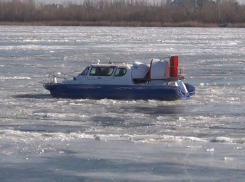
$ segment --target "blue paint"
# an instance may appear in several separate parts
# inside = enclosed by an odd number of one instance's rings
[[[168,85],[163,86],[135,85],[130,86],[120,85],[92,85],[70,84],[48,83],[43,86],[48,90],[49,90],[52,96],[56,98],[61,98],[84,99],[112,99],[135,100],[166,100],[166,101],[182,99],[187,99],[195,93],[195,87],[191,86],[190,84],[186,84],[187,89],[189,93],[185,93],[183,89],[179,87]]]

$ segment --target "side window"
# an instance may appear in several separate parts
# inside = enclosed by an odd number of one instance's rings
[[[85,70],[84,69],[80,75],[87,75],[89,68],[88,66]]]
[[[119,76],[117,77],[124,76],[126,74],[127,70],[124,68],[118,68],[115,73],[115,76]]]
[[[91,72],[90,70],[90,75],[93,76],[97,76],[98,73],[99,75],[99,70],[100,72],[99,68],[95,67],[92,67]]]
[[[113,72],[115,67],[109,67],[103,66],[105,67],[92,67],[91,72],[90,70],[90,75],[93,76],[111,76]]]

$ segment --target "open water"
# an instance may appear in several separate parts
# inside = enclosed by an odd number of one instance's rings
[[[149,28],[109,27],[36,27],[0,26],[0,176],[1,182],[65,182],[69,181],[108,182],[112,181],[121,182],[204,181],[245,181],[245,175],[245,64],[245,29],[215,28]],[[151,58],[163,58],[172,55],[179,55],[179,65],[185,69],[186,82],[192,84],[196,87],[196,94],[189,100],[183,100],[171,102],[155,101],[80,100],[60,99],[52,98],[42,86],[50,73],[61,72],[72,77],[80,73],[86,65],[99,59],[102,62],[118,62],[131,63],[135,61],[150,63]]]

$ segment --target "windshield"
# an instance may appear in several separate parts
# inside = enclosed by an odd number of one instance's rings
[[[84,69],[80,75],[87,75],[89,68],[88,66],[85,70]]]

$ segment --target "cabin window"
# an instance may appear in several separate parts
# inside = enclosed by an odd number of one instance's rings
[[[85,70],[84,69],[80,75],[87,75],[89,68],[88,66]]]
[[[113,72],[115,67],[110,67],[104,66],[106,67],[92,67],[91,71],[90,72],[90,76],[111,76]]]
[[[115,73],[115,76],[119,76],[117,77],[124,76],[126,74],[127,70],[124,68],[118,68]]]

